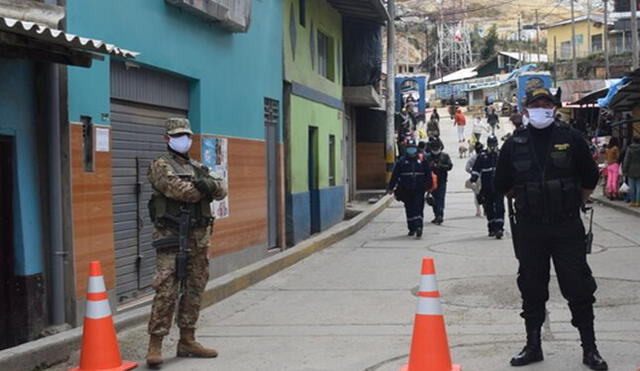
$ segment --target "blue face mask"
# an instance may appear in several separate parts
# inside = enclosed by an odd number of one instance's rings
[[[409,156],[413,156],[416,155],[417,151],[417,148],[415,147],[410,147],[406,149],[406,151]]]

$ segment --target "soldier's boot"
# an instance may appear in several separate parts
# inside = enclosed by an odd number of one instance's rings
[[[151,335],[150,337],[147,355],[146,356],[146,361],[149,368],[154,369],[158,368],[163,362],[161,351],[163,338],[162,336],[155,335]]]
[[[194,336],[195,330],[193,329],[180,329],[180,338],[177,349],[177,357],[213,358],[217,357],[218,353],[215,349],[210,348],[206,348],[196,341]]]
[[[534,330],[527,330],[527,342],[525,346],[522,351],[512,358],[510,362],[511,366],[522,366],[527,365],[531,363],[538,362],[543,360],[543,354],[541,346],[541,332],[539,328]]]
[[[583,364],[587,365],[590,369],[595,370],[608,370],[608,365],[606,361],[602,358],[597,349],[595,338],[595,334],[592,326],[588,327],[579,328],[580,335],[583,351]]]

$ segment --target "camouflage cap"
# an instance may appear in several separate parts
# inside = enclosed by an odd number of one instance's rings
[[[184,118],[170,118],[165,121],[166,133],[168,135],[173,135],[180,134],[184,133],[192,135],[193,133],[190,128],[190,123],[188,119]]]

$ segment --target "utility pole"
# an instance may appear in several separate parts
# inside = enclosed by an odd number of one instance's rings
[[[537,62],[539,63],[541,62],[540,57],[541,54],[540,45],[539,30],[540,32],[539,24],[538,9],[535,9],[535,16],[536,36],[536,44]]]
[[[521,65],[522,58],[521,45],[521,15],[519,12],[518,16],[517,25],[517,39],[518,57],[518,61],[516,65],[520,64]]]
[[[571,8],[571,27],[572,33],[571,31],[572,38],[571,42],[572,48],[572,79],[577,79],[577,65],[576,54],[575,31],[575,21],[574,4],[574,0],[570,0]]]
[[[610,75],[609,56],[608,33],[608,0],[603,0],[604,4],[604,22],[603,41],[604,47],[605,69],[605,79],[609,79]]]
[[[554,36],[553,43],[554,48],[553,57],[553,86],[557,88],[557,38],[558,37]]]
[[[387,119],[385,152],[386,164],[386,184],[389,185],[394,164],[395,164],[395,102],[395,50],[395,0],[388,0],[387,2],[389,17],[387,28],[387,86],[386,109]]]
[[[632,70],[636,70],[639,66],[638,43],[638,33],[637,10],[637,5],[636,0],[629,0],[631,8],[631,22],[632,44]]]
[[[587,55],[591,55],[592,50],[591,37],[591,0],[587,0]]]

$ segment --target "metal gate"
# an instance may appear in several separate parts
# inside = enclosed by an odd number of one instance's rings
[[[126,66],[123,62],[113,61],[111,65],[112,182],[115,251],[116,257],[116,274],[118,303],[124,303],[150,291],[156,263],[156,255],[151,243],[152,225],[149,218],[147,206],[152,190],[147,178],[147,171],[151,161],[166,151],[166,144],[164,140],[164,121],[170,117],[186,117],[189,104],[189,82],[181,77],[135,66]]]
[[[115,100],[111,101],[112,137],[112,177],[114,232],[114,238],[116,253],[117,296],[120,303],[133,299],[149,290],[155,269],[155,252],[151,245],[152,225],[149,218],[147,204],[153,191],[147,179],[147,171],[151,161],[166,151],[166,144],[163,138],[164,132],[164,120],[169,117],[185,117],[187,112]]]

